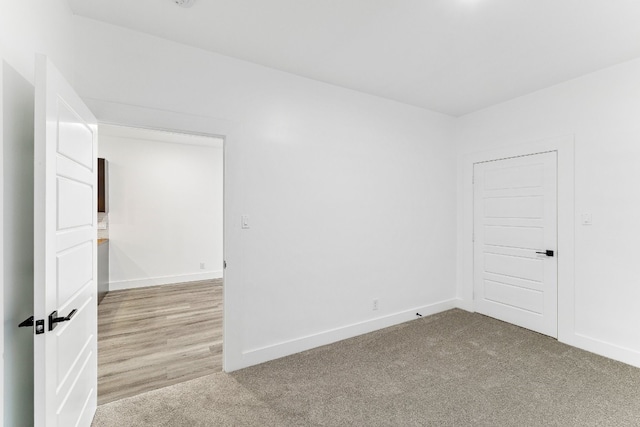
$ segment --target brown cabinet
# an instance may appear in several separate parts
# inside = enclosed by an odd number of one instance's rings
[[[107,163],[106,159],[102,158],[98,158],[98,212],[108,212],[108,180]]]

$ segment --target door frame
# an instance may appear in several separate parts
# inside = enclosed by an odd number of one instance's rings
[[[237,132],[237,124],[224,119],[183,113],[134,105],[118,103],[90,98],[83,98],[85,103],[98,119],[98,124],[117,125],[145,129],[215,137],[223,139],[223,258],[227,264],[240,265],[240,251],[238,245],[231,244],[240,240],[238,234],[240,227],[231,227],[229,220],[233,206],[232,201],[237,199],[227,190],[233,177],[229,168],[228,156]],[[241,301],[237,288],[232,284],[239,282],[240,270],[235,268],[223,268],[223,339],[222,362],[224,371],[229,372],[239,368],[242,358],[241,334],[242,328],[240,315],[235,308],[241,305],[235,303]],[[100,139],[98,133],[98,145]]]
[[[475,313],[474,288],[474,271],[473,258],[474,254],[473,235],[474,217],[473,182],[474,164],[484,162],[554,151],[557,152],[557,206],[558,298],[558,341],[571,343],[575,334],[574,309],[575,292],[574,287],[574,242],[575,218],[574,183],[575,179],[574,168],[574,135],[565,135],[521,144],[468,153],[459,157],[458,162],[458,221],[457,252],[457,289],[458,307]]]
[[[0,327],[0,361],[0,424],[4,423],[4,403],[5,399],[4,392],[4,327],[5,323],[4,304],[5,299],[4,290],[4,214],[4,138],[3,140],[4,132],[3,122],[4,118],[4,82],[3,78],[4,62],[4,58],[0,54],[0,319],[3,323]]]

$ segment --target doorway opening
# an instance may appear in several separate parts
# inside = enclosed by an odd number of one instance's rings
[[[103,211],[98,213],[98,286],[100,302],[98,308],[98,404],[103,404],[181,382],[222,371],[223,321],[223,235],[224,139],[220,137],[106,124],[99,126],[98,158],[104,159],[106,203],[99,204]]]

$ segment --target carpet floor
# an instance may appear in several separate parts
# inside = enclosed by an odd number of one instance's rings
[[[231,373],[219,373],[99,406],[93,427],[150,426],[156,427],[209,426],[640,426],[640,369],[577,349],[530,331],[477,314],[472,314],[456,309]]]

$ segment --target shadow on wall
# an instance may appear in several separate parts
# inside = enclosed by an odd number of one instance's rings
[[[146,271],[127,254],[127,252],[119,247],[117,242],[110,241],[109,263],[111,271],[120,270],[118,271],[124,270],[128,271],[132,277],[143,279],[148,277],[149,273]]]
[[[4,426],[33,426],[33,401],[34,385],[33,367],[34,361],[33,330],[29,328],[18,328],[18,324],[33,314],[34,254],[33,250],[34,226],[34,87],[7,63],[3,62],[3,128],[4,232],[4,333]]]

